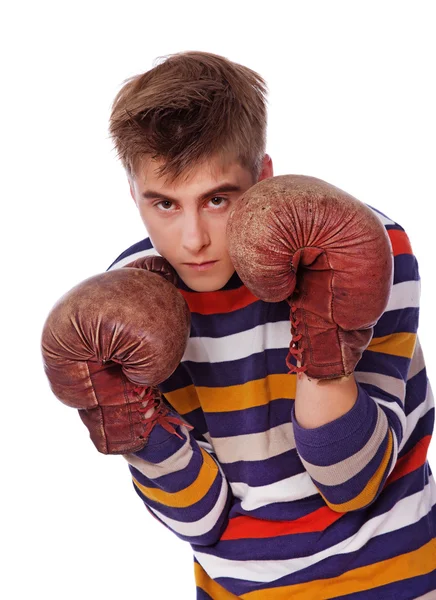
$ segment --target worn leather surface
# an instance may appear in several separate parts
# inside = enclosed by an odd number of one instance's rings
[[[184,299],[177,289],[167,278],[174,282],[175,273],[170,265],[161,257],[147,257],[138,260],[124,268],[107,272],[88,278],[67,292],[55,305],[48,316],[43,328],[42,339],[42,351],[45,371],[54,394],[64,403],[79,410],[79,414],[89,429],[91,438],[99,451],[106,453],[125,453],[139,449],[147,443],[141,436],[144,429],[142,415],[138,410],[142,401],[135,392],[138,386],[153,387],[156,406],[162,402],[157,385],[169,377],[178,365],[184,353],[190,330],[190,312]]]
[[[263,180],[252,187],[240,198],[229,216],[227,231],[229,252],[237,273],[246,286],[260,299],[271,302],[286,300],[296,309],[294,315],[297,326],[292,337],[302,335],[297,344],[301,354],[301,365],[306,367],[306,374],[317,379],[330,379],[350,375],[371,339],[374,326],[386,308],[392,287],[393,269],[393,256],[391,244],[385,228],[369,207],[344,191],[317,178],[300,175],[284,175]]]

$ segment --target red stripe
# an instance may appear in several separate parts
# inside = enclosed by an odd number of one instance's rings
[[[425,463],[430,442],[432,436],[427,435],[417,442],[415,446],[406,454],[396,461],[397,462],[392,472],[386,481],[385,486],[413,471],[419,468]]]
[[[392,245],[394,257],[401,254],[413,254],[412,248],[409,239],[407,235],[404,231],[393,229],[388,229],[387,232],[389,236]]]
[[[191,312],[205,315],[231,312],[247,306],[259,300],[243,284],[239,289],[222,291],[195,293],[179,289],[186,301]]]
[[[248,538],[268,538],[291,534],[321,531],[342,517],[343,513],[339,513],[332,510],[326,506],[293,521],[267,521],[245,516],[236,517],[230,520],[228,525],[220,540],[226,540]]]
[[[293,521],[267,521],[245,516],[236,517],[230,520],[228,525],[221,538],[223,540],[247,539],[252,538],[268,538],[291,534],[317,532],[323,531],[346,513],[338,513],[326,506]],[[419,468],[425,463],[431,436],[429,435],[423,438],[405,455],[398,460],[396,466],[387,480],[385,486]]]

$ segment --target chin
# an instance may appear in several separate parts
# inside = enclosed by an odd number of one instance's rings
[[[224,287],[231,277],[233,273],[229,275],[224,277],[202,278],[201,277],[195,278],[186,277],[182,279],[187,286],[194,291],[199,292],[210,292],[217,291]]]
[[[203,281],[188,281],[184,280],[185,284],[194,291],[199,292],[211,292],[220,290],[224,286],[226,282],[222,283],[211,282]]]

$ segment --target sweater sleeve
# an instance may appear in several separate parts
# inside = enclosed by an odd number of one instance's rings
[[[228,516],[232,495],[226,479],[209,443],[195,438],[195,432],[182,425],[176,427],[177,435],[169,433],[158,423],[151,432],[147,445],[140,451],[123,456],[129,464],[134,488],[150,513],[180,538],[193,544],[206,546],[217,542],[228,521]]]
[[[373,503],[381,492],[396,464],[399,452],[406,442],[405,434],[411,436],[411,406],[428,403],[431,392],[417,335],[419,315],[420,281],[418,266],[405,231],[398,226],[390,232],[394,255],[394,279],[388,306],[376,325],[371,343],[364,352],[354,373],[358,388],[357,401],[349,411],[337,419],[314,429],[305,429],[298,424],[293,405],[292,416],[296,447],[305,468],[329,507],[336,512],[346,512],[361,509]],[[417,382],[416,371],[420,371],[421,376]]]
[[[218,541],[227,524],[230,505],[233,497],[227,481],[210,444],[195,429],[191,430],[181,424],[175,427],[177,435],[170,433],[159,424],[155,424],[151,432],[147,444],[141,451],[124,455],[129,465],[134,488],[148,512],[180,538],[193,544],[208,546]],[[140,257],[158,254],[151,242],[150,238],[146,238],[126,249],[106,270],[117,269]],[[172,410],[173,416],[181,417]]]

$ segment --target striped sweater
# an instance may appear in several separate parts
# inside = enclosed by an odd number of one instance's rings
[[[179,279],[178,287],[188,304],[192,316],[191,333],[184,356],[177,370],[159,388],[170,405],[193,429],[178,425],[179,438],[156,425],[144,450],[126,456],[135,489],[149,513],[192,546],[198,600],[281,600],[294,599],[403,600],[436,598],[436,487],[426,455],[434,427],[434,401],[417,332],[419,317],[420,279],[418,265],[404,228],[370,206],[386,227],[394,253],[394,282],[388,306],[374,328],[374,336],[354,371],[358,387],[358,400],[346,414],[322,426],[307,430],[298,425],[294,411],[296,374],[289,374],[285,362],[291,338],[288,303],[264,303],[251,294],[235,273],[219,292],[194,292]],[[157,254],[148,237],[123,252],[107,270],[120,268],[138,257]]]

